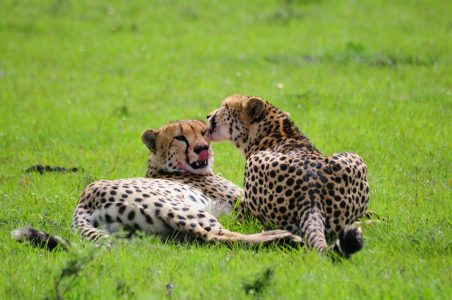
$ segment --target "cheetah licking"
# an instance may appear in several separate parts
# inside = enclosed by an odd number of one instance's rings
[[[213,156],[211,147],[204,137],[207,127],[200,121],[191,120],[173,122],[163,126],[158,130],[147,130],[142,135],[142,140],[152,153],[149,160],[147,178],[136,178],[112,180],[101,180],[92,183],[85,188],[80,196],[74,215],[73,227],[79,231],[82,237],[92,241],[97,241],[123,229],[132,233],[138,231],[148,234],[153,234],[166,238],[173,236],[208,241],[229,242],[241,241],[250,244],[266,243],[277,240],[300,242],[301,238],[283,230],[276,230],[253,234],[243,234],[229,231],[221,226],[216,217],[220,214],[229,212],[242,192],[240,188],[212,172]],[[16,230],[13,234],[18,240],[36,240],[36,230],[30,229]]]
[[[240,204],[240,210],[259,219],[264,226],[273,225],[301,236],[307,244],[322,253],[331,250],[335,251],[346,257],[362,248],[363,243],[361,229],[350,226],[363,216],[368,206],[369,194],[368,182],[366,177],[367,167],[358,155],[351,153],[339,153],[328,156],[324,155],[311,144],[290,119],[288,115],[264,100],[254,97],[239,95],[233,95],[225,99],[220,107],[208,116],[208,122],[210,139],[214,141],[230,140],[246,158],[244,198]],[[328,241],[335,241],[331,246]]]

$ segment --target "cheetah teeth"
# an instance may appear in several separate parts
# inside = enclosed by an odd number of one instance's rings
[[[193,169],[197,169],[206,167],[208,165],[208,161],[207,159],[203,161],[197,161],[191,164],[191,166]]]

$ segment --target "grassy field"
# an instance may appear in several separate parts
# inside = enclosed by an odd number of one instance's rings
[[[452,299],[452,165],[451,148],[452,26],[449,1],[329,1],[151,1],[19,1],[1,0],[0,5],[0,299],[101,299],[118,298],[155,299],[229,299],[252,298],[275,299]],[[256,249],[210,245],[163,243],[152,237],[117,243],[109,252],[81,240],[69,229],[79,191],[92,180],[144,176],[148,152],[139,139],[143,130],[158,127],[169,120],[201,118],[218,106],[222,98],[236,92],[261,96],[291,114],[294,121],[323,153],[351,151],[361,154],[370,169],[371,206],[384,220],[364,227],[366,248],[347,261],[335,264],[311,251],[275,247]],[[68,252],[48,252],[17,243],[10,236],[11,229],[28,224],[58,234],[79,245]],[[242,184],[244,160],[230,144],[215,144],[215,170],[238,184]],[[84,168],[81,172],[66,174],[32,174],[23,172],[28,167],[37,163]],[[233,215],[221,220],[229,228],[247,233],[260,227],[253,223],[237,224]]]

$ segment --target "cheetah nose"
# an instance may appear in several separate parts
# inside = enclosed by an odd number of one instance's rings
[[[194,149],[194,152],[199,155],[202,152],[208,150],[209,146],[205,144],[201,144],[203,145],[196,145]]]
[[[195,147],[194,150],[195,153],[198,154],[198,161],[204,161],[208,159],[209,155],[208,149],[209,149],[208,145],[200,145]]]

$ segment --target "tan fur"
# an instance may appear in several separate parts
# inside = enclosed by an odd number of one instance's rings
[[[289,118],[288,114],[281,111],[268,102],[257,97],[240,95],[232,95],[224,100],[220,108],[211,113],[208,121],[210,138],[215,141],[230,140],[247,159],[245,173],[244,197],[240,209],[257,218],[266,226],[275,225],[279,228],[288,230],[303,237],[309,245],[321,252],[329,249],[328,241],[339,238],[339,242],[331,246],[346,256],[362,248],[362,239],[360,230],[349,227],[358,219],[363,216],[368,204],[369,192],[366,175],[367,167],[358,155],[351,153],[339,153],[328,156],[321,154],[300,131]]]
[[[229,242],[240,241],[252,244],[265,243],[280,239],[301,242],[300,238],[282,230],[246,235],[229,231],[223,228],[216,218],[218,214],[229,212],[242,192],[237,186],[212,172],[213,154],[210,144],[205,138],[206,125],[198,120],[172,122],[163,126],[158,130],[148,130],[142,133],[142,141],[151,151],[146,178],[137,178],[114,180],[103,180],[95,182],[86,187],[80,197],[79,202],[74,214],[74,227],[78,229],[83,237],[95,241],[121,229],[132,232],[136,231],[168,237],[176,233],[185,237],[198,238],[207,241]]]

